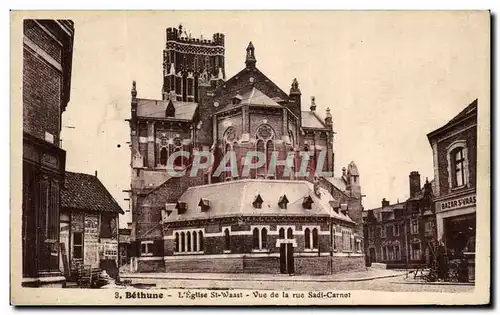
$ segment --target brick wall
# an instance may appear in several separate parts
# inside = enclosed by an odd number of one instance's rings
[[[451,192],[449,185],[448,162],[447,147],[457,140],[467,140],[467,147],[469,178],[470,187],[476,187],[476,174],[477,152],[477,127],[475,126],[451,136],[449,138],[439,141],[437,146],[438,154],[439,181],[440,189],[440,195],[444,195]],[[470,120],[468,124],[463,125],[457,128],[462,129],[471,125],[471,124],[476,121]],[[455,130],[450,130],[449,133],[452,134]]]
[[[46,131],[54,135],[54,144],[59,146],[60,123],[61,113],[60,101],[61,91],[62,74],[52,66],[33,53],[30,49],[25,46],[23,53],[23,131],[44,140]]]
[[[300,275],[301,274],[318,275],[327,274],[331,274],[331,257],[327,256],[321,257],[294,257],[295,267],[295,273]]]
[[[182,272],[205,273],[255,273],[280,274],[280,261],[279,257],[248,257],[222,258],[214,258],[206,259],[201,255],[196,259],[183,259],[167,260],[165,263],[165,272]],[[320,257],[294,257],[295,274],[303,274],[318,275],[342,272],[364,270],[365,266],[364,257],[337,257],[324,256]],[[151,261],[139,261],[139,265],[142,263],[154,263]],[[138,267],[144,270],[145,268]]]
[[[137,271],[146,273],[149,272],[160,272],[164,270],[165,270],[165,265],[164,260],[141,260],[137,261]]]
[[[54,39],[50,36],[33,20],[26,20],[24,23],[24,35],[33,41],[44,51],[59,63],[63,62],[62,61],[62,52],[61,45]]]
[[[200,98],[199,111],[201,119],[203,122],[201,129],[197,134],[197,139],[200,143],[207,144],[211,144],[212,138],[212,115],[223,108],[230,103],[232,97],[238,94],[242,95],[249,91],[254,87],[258,89],[265,94],[272,98],[277,96],[284,100],[288,100],[288,95],[277,86],[262,73],[256,69],[244,69],[214,90],[206,87],[199,87]],[[254,85],[249,82],[250,76],[254,78]],[[217,107],[213,106],[216,100],[221,105]]]
[[[349,271],[360,270],[364,270],[365,266],[365,260],[364,256],[358,257],[348,257],[334,256],[333,255],[332,260],[333,273]]]
[[[243,257],[243,269],[245,273],[268,273],[275,274],[280,273],[280,262],[279,257]]]
[[[203,272],[212,273],[239,273],[243,272],[243,260],[240,258],[232,258],[210,259],[205,259],[201,255],[199,259],[189,259],[167,260],[165,263],[165,272],[182,272],[205,273]]]

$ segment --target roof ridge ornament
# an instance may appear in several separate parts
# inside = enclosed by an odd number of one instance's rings
[[[297,78],[294,78],[291,85],[290,94],[301,94],[301,92],[299,88],[299,84]]]
[[[247,52],[245,64],[246,64],[247,68],[254,68],[256,64],[255,51],[255,49],[251,41],[250,42],[246,50]]]

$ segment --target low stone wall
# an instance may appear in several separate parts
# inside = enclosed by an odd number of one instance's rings
[[[165,270],[165,264],[163,259],[159,260],[138,260],[137,263],[137,272],[145,272],[143,273],[152,272],[161,272]]]
[[[164,268],[156,272],[166,271],[164,272],[183,273],[251,273],[274,274],[280,273],[280,257],[236,257],[204,258],[201,254],[199,258],[188,258],[176,257],[176,259],[167,259],[164,264]],[[347,257],[327,256],[319,257],[294,257],[295,269],[295,274],[323,275],[347,271],[364,270],[365,266],[364,256]],[[141,273],[141,266],[139,270]]]
[[[165,261],[165,272],[170,272],[187,273],[191,272],[196,273],[239,273],[243,272],[243,262],[242,258],[212,258],[208,259],[201,256],[199,259],[183,259],[181,258],[173,260],[169,260]]]

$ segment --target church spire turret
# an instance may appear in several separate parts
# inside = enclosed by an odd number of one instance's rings
[[[245,64],[246,64],[247,68],[254,68],[256,63],[255,52],[254,54],[255,49],[252,43],[253,42],[250,42],[246,50],[247,52]]]

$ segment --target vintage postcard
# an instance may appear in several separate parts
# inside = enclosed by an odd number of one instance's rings
[[[11,11],[11,303],[18,305],[428,305],[489,304],[490,298],[490,11]]]

